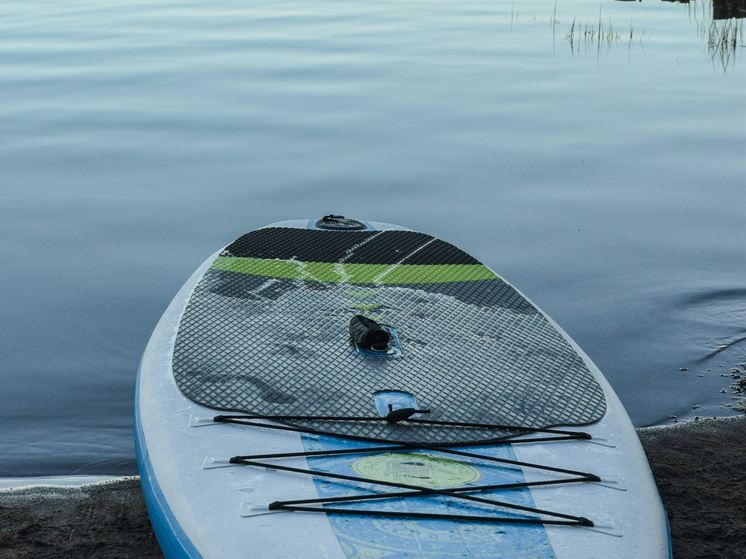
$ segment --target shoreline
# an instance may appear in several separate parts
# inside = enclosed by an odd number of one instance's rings
[[[742,556],[746,547],[746,415],[724,418],[705,419],[637,429],[669,517],[674,559],[700,559]],[[0,480],[0,559],[46,558],[163,559],[147,515],[138,477],[84,476],[59,476],[42,478],[19,478],[27,481],[23,487],[10,487],[12,478]]]
[[[733,417],[708,419],[637,429],[669,518],[674,559],[700,559],[742,557],[746,552],[746,415]]]

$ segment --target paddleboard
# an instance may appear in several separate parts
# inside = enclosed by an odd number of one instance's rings
[[[443,240],[398,226],[331,215],[320,219],[279,222],[247,233],[209,257],[180,290],[154,330],[139,367],[135,408],[136,444],[143,492],[156,536],[167,559],[259,558],[370,559],[481,557],[562,559],[671,558],[666,516],[640,442],[621,403],[600,371],[562,329],[510,284],[472,256]]]

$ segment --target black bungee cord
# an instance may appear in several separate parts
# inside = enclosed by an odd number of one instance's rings
[[[489,491],[505,490],[583,482],[601,482],[600,478],[595,474],[490,456],[458,450],[457,448],[569,440],[588,440],[592,438],[588,433],[547,428],[441,421],[412,418],[416,414],[427,414],[431,411],[411,408],[394,409],[389,404],[389,413],[383,417],[311,416],[250,414],[238,415],[218,415],[213,418],[214,423],[225,423],[319,435],[382,445],[356,449],[343,449],[235,456],[230,459],[231,464],[266,468],[319,477],[390,487],[407,491],[375,493],[302,500],[276,501],[267,506],[272,511],[290,511],[417,519],[436,519],[474,522],[557,525],[593,527],[593,522],[586,518],[479,497],[471,494]],[[425,450],[483,460],[518,467],[525,467],[573,476],[559,479],[437,489],[401,483],[266,463],[261,460],[302,457],[306,458],[407,451]],[[277,421],[386,422],[392,425],[405,421],[413,424],[456,427],[468,429],[512,431],[514,433],[497,437],[466,442],[421,443],[335,433],[306,426],[270,423],[264,421]],[[530,517],[483,516],[340,508],[333,506],[322,506],[346,502],[358,502],[399,498],[415,498],[435,495],[547,516],[553,518]],[[553,435],[547,437],[517,438],[536,433]]]

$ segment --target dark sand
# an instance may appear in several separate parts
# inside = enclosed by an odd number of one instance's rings
[[[0,559],[39,558],[82,559],[87,558],[125,559],[164,559],[148,517],[138,477],[123,480],[80,487],[50,487],[0,491]]]
[[[669,518],[674,559],[727,559],[746,558],[746,417],[740,416],[735,418],[687,422],[670,426],[639,429],[638,433],[646,452]]]
[[[722,420],[704,420],[663,427],[642,429],[638,431],[657,481],[664,504],[669,514],[675,559],[733,559],[746,557],[746,417]],[[0,491],[0,559],[36,558],[107,558],[155,559],[163,557],[152,531],[137,478],[75,488],[37,488]]]

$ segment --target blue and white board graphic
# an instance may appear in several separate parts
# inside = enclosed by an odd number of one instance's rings
[[[445,559],[456,557],[491,558],[504,557],[551,559],[555,556],[543,525],[523,525],[472,523],[448,520],[418,520],[329,515],[329,521],[348,558],[371,558],[402,559],[414,557]],[[414,451],[346,457],[309,458],[309,466],[313,469],[330,472],[364,476],[374,480],[394,481],[440,489],[468,485],[488,485],[526,482],[521,469],[467,462],[424,451]],[[374,508],[390,511],[497,516],[494,509],[438,497],[422,497],[412,500],[394,499],[377,503]],[[338,497],[359,491],[359,487],[317,479],[316,484],[320,497]],[[304,436],[305,449],[311,451],[346,448],[356,445],[329,438]],[[535,508],[529,489],[517,489],[495,492],[491,495],[515,504]],[[473,448],[477,452],[511,460],[518,460],[510,445]],[[366,492],[386,492],[385,488],[371,484]],[[499,512],[499,516],[522,516],[508,510]],[[368,504],[354,504],[350,507],[371,508]],[[362,449],[368,445],[357,443]]]

